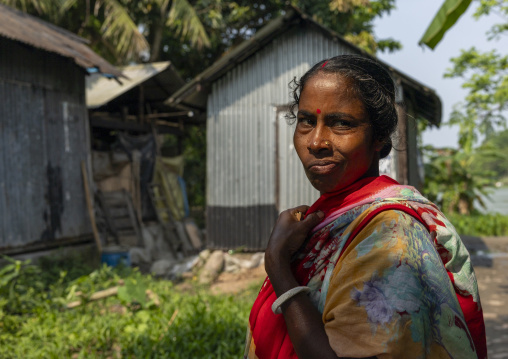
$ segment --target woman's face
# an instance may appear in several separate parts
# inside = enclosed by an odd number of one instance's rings
[[[308,80],[304,87],[300,97],[297,118],[297,124],[294,135],[294,145],[308,178],[312,185],[322,193],[337,191],[349,185],[362,178],[378,175],[379,152],[382,147],[382,142],[373,139],[373,132],[369,117],[361,100],[357,97],[352,89],[352,81],[339,75],[322,73],[318,73]]]

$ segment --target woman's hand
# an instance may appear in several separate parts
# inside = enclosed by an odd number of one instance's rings
[[[265,254],[265,268],[278,298],[290,289],[300,285],[296,280],[291,270],[290,263],[291,258],[302,245],[310,232],[324,217],[324,213],[320,211],[310,214],[300,221],[297,215],[299,211],[302,215],[310,208],[307,206],[301,206],[281,212],[272,232]],[[320,313],[312,303],[307,295],[298,294],[281,305],[288,332],[298,357],[304,359],[311,358],[338,359],[329,342]]]
[[[309,208],[308,206],[300,206],[283,211],[280,215],[272,231],[265,253],[265,265],[268,275],[279,269],[281,265],[285,266],[289,265],[291,257],[302,245],[307,237],[309,232],[323,219],[324,213],[320,211],[311,214],[301,220],[297,217],[304,215]]]

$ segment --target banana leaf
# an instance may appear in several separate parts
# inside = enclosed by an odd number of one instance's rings
[[[447,30],[451,28],[471,4],[472,0],[445,0],[443,4],[428,27],[425,33],[418,43],[421,45],[427,45],[429,48],[434,49],[436,45],[440,42]]]

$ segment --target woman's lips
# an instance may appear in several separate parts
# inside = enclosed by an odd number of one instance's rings
[[[309,171],[316,174],[327,174],[333,171],[337,165],[335,162],[318,162],[310,165],[308,168]]]

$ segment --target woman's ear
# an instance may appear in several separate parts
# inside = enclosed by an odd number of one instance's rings
[[[384,158],[388,156],[390,153],[392,149],[392,142],[390,138],[388,141],[379,141],[381,144],[381,148],[379,151],[378,148],[380,148],[375,146],[377,152],[378,150],[380,158]]]
[[[374,142],[374,149],[376,152],[380,152],[383,148],[386,143],[387,142],[379,139],[376,139]]]

